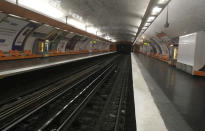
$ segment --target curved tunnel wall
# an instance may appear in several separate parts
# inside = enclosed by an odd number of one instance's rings
[[[161,40],[156,37],[152,37],[149,41],[150,41],[148,45],[144,45],[144,44],[139,47],[141,47],[140,50],[141,52],[150,54],[151,53],[161,55],[169,55],[169,49],[167,44],[162,42]]]
[[[89,42],[95,40],[75,33],[72,33],[58,29],[55,28],[45,24],[36,23],[34,22],[18,18],[13,17],[3,13],[0,13],[0,48],[3,52],[7,52],[10,50],[16,50],[21,51],[26,50],[30,50],[34,51],[38,48],[36,44],[37,44],[42,41],[49,40],[49,50],[60,50],[64,52],[68,50],[84,50],[101,49],[99,50],[107,49],[106,42],[101,41],[97,41],[93,46],[90,46],[94,43],[90,42],[92,43]]]
[[[172,0],[169,2],[168,9],[169,27],[167,28],[164,27],[166,20],[167,13],[167,9],[163,10],[146,31],[145,30],[144,36],[149,39],[153,37],[157,37],[156,33],[157,34],[163,33],[166,34],[167,38],[171,40],[171,41],[165,39],[165,41],[160,42],[162,45],[162,54],[167,53],[164,49],[169,48],[170,42],[172,43],[170,44],[177,45],[178,43],[179,42],[175,42],[174,38],[179,38],[177,37],[182,36],[196,32],[201,31],[205,29],[205,25],[204,23],[205,19],[205,15],[204,10],[205,2],[202,0],[195,2],[197,1],[189,0]],[[165,42],[167,47],[163,46]]]
[[[156,48],[154,44],[150,43],[151,49],[151,53],[155,54],[158,53]]]
[[[162,52],[161,48],[155,41],[151,39],[150,42],[151,40],[151,45],[153,45],[155,47],[157,55],[158,54],[162,54]]]
[[[152,39],[158,46],[159,44],[160,49],[159,47],[160,51],[160,54],[163,55],[169,55],[169,50],[167,46],[167,43],[162,42],[162,40],[160,40],[160,39],[156,37],[152,37]]]

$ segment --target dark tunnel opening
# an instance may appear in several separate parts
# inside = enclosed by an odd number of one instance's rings
[[[132,46],[129,44],[118,44],[117,47],[117,52],[119,53],[126,54],[130,54],[132,50]]]

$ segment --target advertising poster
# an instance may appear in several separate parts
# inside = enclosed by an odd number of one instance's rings
[[[4,51],[5,52],[9,52],[7,51],[11,50],[12,45],[13,41],[15,38],[15,37],[18,33],[24,26],[28,24],[28,22],[21,20],[10,17],[1,17],[0,26],[0,49]],[[0,15],[2,15],[1,13]]]
[[[22,51],[25,43],[25,41],[34,29],[37,28],[38,25],[33,23],[30,23],[28,24],[19,31],[15,38],[13,42],[12,50],[17,50]]]

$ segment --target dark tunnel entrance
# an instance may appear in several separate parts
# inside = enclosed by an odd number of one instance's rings
[[[129,54],[132,50],[132,46],[129,44],[118,44],[117,47],[117,51],[118,53]]]

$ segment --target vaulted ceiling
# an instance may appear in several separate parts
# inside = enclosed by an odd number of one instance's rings
[[[58,2],[61,8],[69,15],[72,13],[79,16],[85,22],[90,23],[86,26],[93,26],[98,29],[105,35],[109,35],[109,36],[117,41],[133,41],[139,26],[144,15],[150,0],[49,0],[54,2]]]
[[[205,13],[204,9],[205,5],[205,1],[203,0],[196,0],[198,1],[190,0],[171,0],[168,7],[169,14],[168,12],[170,26],[168,27],[170,28],[165,28],[164,25],[166,21],[167,9],[162,12],[148,29],[145,33],[145,36],[150,37],[156,36],[156,34],[162,32],[166,33],[168,37],[173,38],[180,36],[181,36],[199,31],[205,30]]]
[[[113,41],[134,41],[136,34],[144,16],[149,4],[151,0],[18,0],[18,4],[19,5],[30,9],[58,20],[62,22],[66,22],[80,29],[91,33],[89,30],[89,28],[94,28],[91,34],[94,34]],[[16,0],[6,0],[15,3],[17,2]]]

